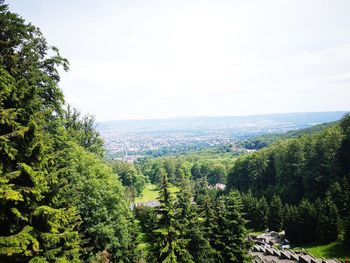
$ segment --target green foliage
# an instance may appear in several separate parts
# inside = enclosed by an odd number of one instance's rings
[[[278,232],[282,230],[282,212],[283,214],[282,207],[282,203],[280,198],[278,197],[280,196],[274,195],[270,204],[268,215],[268,227],[269,229],[274,231],[278,231]]]
[[[243,193],[242,192],[241,196],[243,207],[243,213],[245,214],[245,218],[248,220],[247,225],[247,227],[252,229],[261,230],[266,229],[267,225],[268,213],[269,206],[265,198],[263,197],[259,199],[259,198],[254,197],[251,191],[250,190],[247,194]]]
[[[345,226],[345,242],[348,247],[350,247],[350,217],[348,217],[347,219],[346,217]]]
[[[207,181],[206,178],[201,178],[194,181],[194,201],[199,205],[203,205],[204,201],[208,194],[208,188],[209,186]]]
[[[148,178],[143,175],[139,169],[133,165],[133,164],[121,161],[113,161],[112,164],[114,173],[118,174],[123,186],[127,187],[128,190],[132,197],[131,200],[134,200],[136,196],[140,196],[145,186],[148,181]]]
[[[134,224],[129,210],[129,206],[124,197],[124,189],[112,169],[99,158],[102,154],[102,141],[94,128],[94,120],[91,116],[79,117],[77,110],[62,112],[63,95],[58,86],[59,76],[58,67],[68,68],[68,61],[61,57],[57,49],[48,45],[37,27],[26,23],[16,14],[9,12],[7,6],[0,0],[0,206],[0,262],[80,262],[105,250],[113,261],[129,262],[136,258],[131,252],[135,249],[128,244],[133,238]]]
[[[59,65],[67,69],[67,61],[60,56],[56,48],[50,48],[38,29],[27,23],[17,15],[8,11],[2,0],[0,6],[0,77],[1,81],[0,118],[0,201],[1,205],[0,216],[1,229],[0,234],[1,245],[0,252],[0,260],[6,262],[20,261],[43,262],[50,262],[63,261],[78,262],[80,251],[80,238],[77,231],[78,221],[76,210],[70,207],[64,207],[55,201],[55,192],[52,188],[52,180],[54,176],[50,161],[54,151],[54,140],[47,131],[54,128],[50,125],[59,118],[63,96],[57,85],[59,79],[58,72]],[[50,58],[49,53],[53,54]]]
[[[256,211],[256,196],[263,196],[270,200],[272,193],[278,194],[286,205],[283,211],[283,221],[280,215],[280,205],[273,196],[270,206],[268,225],[272,230],[282,230],[282,224],[286,231],[286,237],[295,244],[306,244],[317,240],[322,243],[334,241],[342,237],[342,233],[346,230],[346,222],[349,215],[349,153],[349,132],[350,118],[347,114],[340,122],[324,126],[318,133],[304,134],[298,138],[280,141],[270,146],[238,159],[234,167],[229,173],[227,184],[228,189],[237,188],[244,193],[251,190],[252,194],[242,194],[243,200],[246,205],[245,211],[252,227],[258,229],[253,223]]]
[[[298,244],[301,236],[298,233],[300,225],[298,224],[299,218],[297,206],[285,204],[283,211],[283,220],[285,232],[286,239],[295,244]]]
[[[326,195],[329,196],[336,206],[338,210],[340,215],[343,217],[347,216],[349,212],[349,193],[350,193],[346,179],[345,178],[342,180],[342,184],[339,184],[339,182],[336,182],[331,185]]]
[[[162,178],[159,201],[160,202],[160,206],[158,210],[159,218],[157,225],[151,236],[151,242],[150,255],[150,261],[157,262],[171,263],[180,262],[193,262],[189,253],[186,249],[187,241],[182,239],[181,238],[181,231],[178,222],[176,218],[177,211],[174,205],[173,199],[168,189],[168,181],[167,174],[165,170],[161,170]]]
[[[284,210],[284,223],[287,239],[298,245],[314,243],[316,240],[320,244],[328,243],[337,240],[340,229],[340,224],[338,211],[335,205],[328,195],[324,200],[317,200],[314,204],[307,200],[303,200],[298,206],[287,206]]]
[[[138,206],[141,203],[143,203],[156,200],[159,198],[159,186],[154,184],[147,184],[143,190],[143,191],[140,197],[135,198],[135,202]],[[169,184],[169,192],[173,195],[175,195],[179,190],[180,189],[176,186]]]
[[[124,190],[117,176],[113,172],[111,167],[97,158],[96,155],[89,153],[71,141],[62,152],[56,157],[61,160],[60,165],[65,168],[59,176],[69,181],[68,188],[60,187],[60,194],[64,200],[71,200],[72,204],[77,208],[78,213],[82,220],[80,227],[80,231],[85,239],[85,247],[90,249],[85,256],[91,256],[104,250],[107,250],[113,260],[122,260],[124,252],[126,251],[130,240],[129,231],[133,226],[130,223],[131,216],[128,205],[124,195]]]
[[[302,247],[304,252],[306,251],[317,258],[323,258],[330,259],[335,258],[344,262],[350,258],[350,252],[349,247],[347,247],[344,243],[337,241],[339,242],[334,242],[327,244],[318,244],[317,242],[313,244],[307,245]]]
[[[245,229],[246,220],[242,217],[242,204],[238,193],[233,191],[226,196],[221,197],[216,201],[215,208],[214,222],[212,233],[213,234],[212,241],[212,246],[216,251],[216,262],[250,262],[250,260],[247,253],[249,246],[248,242],[246,238],[247,233]]]
[[[177,184],[181,183],[181,179],[184,175],[192,180],[196,180],[205,178],[211,185],[215,185],[217,183],[225,183],[228,171],[232,167],[235,160],[232,154],[216,153],[209,153],[205,154],[197,154],[199,155],[192,154],[176,156],[156,158],[152,159],[148,158],[139,161],[138,164],[143,174],[149,178],[152,183],[160,183],[160,169],[164,169],[167,173],[170,183]]]
[[[214,255],[213,250],[210,246],[209,240],[205,237],[204,226],[200,220],[198,220],[197,213],[199,212],[197,207],[192,203],[193,199],[192,188],[188,177],[183,177],[180,186],[180,190],[178,193],[178,198],[177,202],[176,207],[179,211],[177,218],[179,225],[181,234],[181,238],[187,242],[186,247],[190,254],[194,262],[214,262]],[[188,263],[192,261],[187,259]],[[190,258],[188,254],[186,258]]]
[[[325,243],[335,241],[337,240],[339,232],[339,216],[338,211],[336,206],[331,199],[327,196],[323,201],[320,208],[318,217],[317,228],[318,226],[317,232],[317,236],[319,241]]]
[[[138,221],[139,220],[142,230],[145,233],[152,233],[154,229],[155,231],[157,220],[157,214],[154,208],[153,207],[143,206],[135,206],[134,211],[135,217]]]
[[[226,176],[227,174],[225,166],[223,164],[217,163],[218,164],[214,164],[209,171],[209,174],[207,175],[208,183],[214,185],[217,183],[224,183],[226,180]]]
[[[303,200],[298,206],[286,206],[283,217],[284,221],[284,225],[287,239],[296,244],[304,244],[312,242],[316,239],[317,223],[318,212],[313,204],[307,200]]]
[[[202,189],[203,198],[202,205],[199,206],[193,202],[193,190],[191,186],[189,178],[184,173],[179,184],[179,191],[177,194],[177,200],[175,201],[169,191],[166,170],[162,169],[162,181],[159,200],[160,202],[160,207],[155,209],[143,207],[135,207],[136,216],[141,222],[141,226],[148,236],[147,240],[150,248],[149,259],[152,262],[249,262],[249,258],[247,254],[249,246],[246,237],[246,232],[245,227],[246,221],[242,215],[242,206],[239,195],[235,192],[230,193],[228,197],[224,196],[217,198],[209,193],[208,187]]]
[[[278,141],[278,140],[282,140],[294,138],[299,138],[305,135],[308,135],[318,133],[331,126],[334,125],[334,121],[330,123],[324,123],[312,126],[312,127],[304,129],[299,130],[295,130],[289,131],[285,133],[275,134],[276,133],[271,134],[267,134],[261,135],[251,139],[246,140],[241,144],[247,149],[261,149],[270,145]]]
[[[350,181],[350,114],[347,114],[342,120],[340,124],[341,131],[344,137],[343,138],[341,142],[340,148],[338,151],[340,171],[340,174],[346,177],[348,184]]]
[[[34,253],[39,251],[39,242],[35,239],[35,235],[33,231],[33,227],[25,226],[21,231],[13,235],[0,237],[0,246],[1,244],[0,251],[1,257],[4,261],[7,257],[7,259],[16,255],[22,255],[22,257],[33,257]]]
[[[344,136],[338,124],[325,129],[320,133],[305,136],[297,139],[293,139],[277,142],[271,146],[242,157],[237,160],[234,167],[229,173],[227,184],[227,188],[237,188],[245,193],[249,188],[255,195],[263,195],[268,199],[272,198],[273,193],[279,193],[283,201],[296,204],[300,202],[303,198],[314,200],[325,195],[331,184],[337,181],[340,182],[344,176],[339,173],[339,153]]]
[[[90,152],[102,157],[104,153],[103,142],[99,134],[96,130],[94,116],[88,115],[81,117],[79,111],[73,107],[73,110],[69,104],[67,109],[64,113],[64,126],[66,129],[70,138],[75,140],[75,142]]]

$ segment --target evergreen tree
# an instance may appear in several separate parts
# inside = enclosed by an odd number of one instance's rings
[[[271,201],[268,216],[268,227],[270,230],[277,231],[281,231],[282,229],[282,203],[280,198],[278,195],[274,195]]]
[[[338,152],[338,157],[340,169],[340,174],[341,176],[345,176],[349,184],[350,184],[350,114],[346,114],[342,119],[340,123],[341,131],[342,129],[343,136],[340,148]]]
[[[204,234],[204,238],[208,240],[210,248],[211,248],[210,253],[217,261],[220,254],[220,253],[214,249],[215,245],[215,232],[217,229],[217,218],[216,214],[214,210],[214,206],[213,201],[210,197],[207,190],[207,192],[205,196],[200,215],[204,220],[203,225]]]
[[[313,204],[306,200],[304,200],[299,204],[298,209],[298,216],[296,224],[298,228],[299,229],[296,229],[298,237],[298,243],[301,244],[306,244],[311,242],[315,240],[316,234],[316,226],[315,222],[317,222],[317,216],[316,211],[313,205]]]
[[[240,198],[237,192],[231,191],[226,200],[226,219],[228,224],[227,227],[231,232],[228,236],[228,241],[224,253],[225,262],[249,262],[249,258],[247,252],[249,248],[249,245],[247,241],[247,235],[245,227],[246,222],[242,216],[242,206]]]
[[[257,205],[258,205],[257,214],[256,216],[257,220],[256,228],[259,230],[265,229],[267,225],[268,213],[268,204],[266,199],[264,198],[266,197],[261,197],[263,198],[260,198]]]
[[[318,216],[317,229],[317,236],[319,241],[324,242],[331,242],[337,240],[339,232],[339,214],[336,206],[329,196],[326,196],[321,205],[320,208]]]
[[[249,228],[256,229],[256,216],[257,202],[253,195],[251,191],[248,191],[246,194],[244,193],[241,194],[241,198],[243,206],[243,210],[245,218],[248,220],[247,223],[247,225]]]
[[[55,129],[54,124],[58,119],[63,101],[63,96],[57,84],[59,80],[58,69],[59,65],[67,69],[67,61],[60,56],[56,48],[50,48],[38,28],[24,22],[17,14],[9,12],[6,4],[1,0],[0,7],[0,122],[0,199],[1,206],[0,217],[0,262],[58,262],[79,262],[80,240],[77,230],[78,224],[78,218],[75,208],[71,206],[62,206],[56,200],[55,194],[52,188],[52,184],[56,179],[55,168],[51,168],[51,158],[54,152],[54,146],[55,142],[48,131]],[[46,54],[50,52],[54,54],[50,57]]]
[[[222,197],[218,199],[216,207],[216,223],[214,228],[213,243],[213,247],[218,253],[219,257],[217,258],[217,262],[250,262],[248,255],[249,244],[246,238],[247,236],[245,228],[246,220],[242,216],[242,204],[239,196],[237,192],[231,191],[227,197]]]
[[[153,232],[151,236],[151,244],[149,256],[149,261],[154,262],[174,263],[177,262],[192,262],[191,258],[186,248],[186,240],[181,239],[181,232],[176,218],[177,216],[177,212],[174,206],[174,201],[168,188],[168,179],[165,171],[162,167],[159,173],[161,180],[161,186],[159,198],[160,206],[158,210],[159,218],[156,229]]]
[[[223,251],[226,245],[226,235],[230,233],[225,231],[229,231],[226,227],[227,222],[225,217],[226,211],[225,212],[226,207],[224,197],[221,197],[216,200],[215,200],[213,212],[214,214],[210,216],[211,218],[211,234],[210,238],[211,246],[215,251],[215,257],[217,260],[217,262],[225,262],[224,259]]]
[[[346,220],[345,225],[345,237],[344,239],[345,243],[348,247],[349,249],[350,247],[350,218],[349,216]]]
[[[283,219],[285,231],[285,237],[291,242],[297,244],[299,243],[299,237],[300,237],[298,233],[299,228],[298,223],[298,209],[293,205],[288,205],[288,204],[284,207],[283,212]]]
[[[208,194],[208,183],[206,178],[199,178],[201,179],[197,179],[194,183],[194,200],[198,205],[202,205],[205,199],[205,198]]]
[[[242,192],[241,197],[243,205],[243,209],[244,217],[248,220],[247,225],[248,228],[259,230],[266,228],[267,219],[268,213],[268,204],[265,198],[263,197],[259,199],[253,196],[252,191],[247,191],[249,192],[245,194],[243,193]]]
[[[190,226],[195,227],[194,219],[192,203],[193,200],[192,195],[192,189],[189,180],[190,175],[187,173],[182,173],[181,175],[180,190],[177,196],[177,201],[175,205],[176,213],[177,211],[176,219],[180,233],[179,240],[180,238],[181,242],[185,249],[178,259],[179,262],[193,262],[193,258],[188,248],[189,247],[189,243],[192,237],[193,232],[191,231]]]
[[[204,226],[197,216],[198,211],[192,202],[193,199],[192,194],[192,189],[188,178],[183,178],[180,185],[180,190],[178,194],[178,198],[177,207],[179,210],[178,222],[180,227],[182,237],[180,237],[188,242],[187,249],[191,255],[194,262],[214,262],[213,253],[208,240],[205,237],[204,230]],[[186,258],[180,261],[183,262],[190,262]]]
[[[339,214],[343,217],[345,217],[349,214],[348,207],[349,198],[348,200],[349,190],[349,188],[348,190],[346,179],[344,178],[342,186],[337,182],[333,183],[330,187],[326,195],[328,195],[337,207]]]

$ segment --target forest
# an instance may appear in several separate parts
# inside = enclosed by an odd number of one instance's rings
[[[301,134],[294,138],[279,138],[257,151],[239,156],[228,151],[206,151],[157,158],[149,157],[140,159],[134,163],[106,159],[102,140],[96,129],[94,116],[82,114],[72,106],[66,104],[63,93],[59,86],[61,70],[69,71],[69,61],[60,54],[59,49],[48,44],[40,29],[27,22],[19,15],[10,11],[7,4],[0,0],[0,223],[0,262],[29,262],[34,263],[61,262],[172,262],[252,262],[248,251],[252,245],[248,238],[248,231],[269,229],[278,231],[285,230],[286,236],[293,244],[308,244],[317,240],[322,243],[338,241],[348,247],[350,242],[349,204],[350,162],[350,116],[346,114],[341,121]],[[158,206],[137,205],[136,198],[142,196],[147,184],[156,185]],[[170,187],[176,187],[176,191],[169,191]]]
[[[342,120],[331,125],[323,126],[320,130],[313,133],[304,133],[298,138],[280,140],[265,148],[237,159],[234,167],[229,173],[227,180],[227,189],[237,189],[241,192],[246,217],[249,221],[249,226],[255,229],[269,228],[278,231],[285,229],[287,238],[295,244],[305,244],[317,241],[325,243],[340,239],[345,242],[349,242],[349,203],[350,161],[349,157],[350,137],[350,115],[345,115]],[[269,214],[273,214],[273,218],[269,218]]]

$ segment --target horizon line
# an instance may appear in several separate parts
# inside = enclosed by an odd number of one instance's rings
[[[121,119],[113,119],[101,121],[97,121],[97,119],[96,118],[96,123],[104,123],[118,121],[122,122],[127,121],[151,121],[166,120],[181,119],[202,118],[208,118],[239,117],[259,116],[270,115],[274,115],[295,114],[302,114],[315,113],[313,114],[322,113],[350,113],[350,110],[333,110],[331,111],[312,111],[290,112],[283,112],[261,113],[251,114],[229,115],[208,115],[186,116],[179,116],[160,118],[149,118]]]

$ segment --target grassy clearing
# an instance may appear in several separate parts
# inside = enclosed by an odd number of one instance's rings
[[[136,203],[152,201],[157,199],[159,195],[158,190],[159,192],[159,186],[155,184],[147,184],[144,189],[141,197],[137,197],[135,201]],[[178,187],[174,186],[175,185],[170,185],[169,190],[173,194],[179,191]]]
[[[313,245],[303,246],[302,248],[308,251],[310,254],[318,258],[334,258],[338,259],[342,261],[349,261],[350,259],[350,249],[346,247],[343,243],[339,242],[333,242],[328,244],[322,245]],[[294,250],[300,250],[301,248],[297,248]]]
[[[141,202],[147,202],[152,200],[156,200],[158,196],[158,186],[154,184],[147,184],[143,190],[142,195],[141,197],[137,197],[135,201],[136,203]]]

